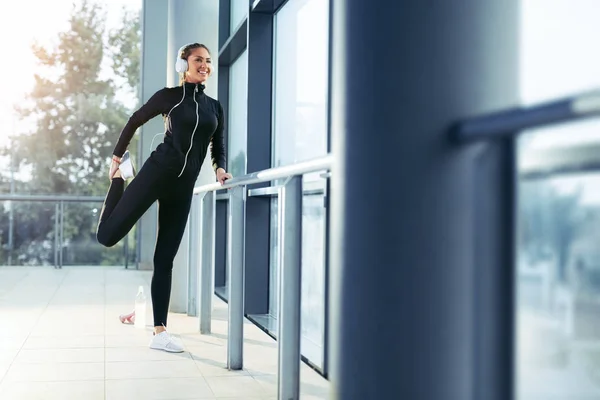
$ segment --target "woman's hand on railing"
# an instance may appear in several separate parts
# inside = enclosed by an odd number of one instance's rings
[[[226,172],[225,169],[221,168],[218,168],[216,171],[216,178],[218,182],[222,185],[226,182],[225,181],[232,178],[232,175]]]

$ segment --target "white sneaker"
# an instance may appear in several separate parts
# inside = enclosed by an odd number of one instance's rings
[[[123,180],[128,180],[134,177],[135,175],[135,169],[132,162],[129,151],[126,151],[123,155],[119,168]]]
[[[158,334],[154,334],[149,346],[152,349],[161,350],[174,353],[179,353],[184,351],[183,345],[180,340],[176,338],[171,336],[166,330]]]

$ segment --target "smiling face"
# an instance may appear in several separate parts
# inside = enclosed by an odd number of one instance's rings
[[[191,83],[204,83],[212,73],[212,62],[210,54],[206,48],[202,47],[199,47],[189,50],[189,56],[187,57],[188,69],[185,75],[185,81]]]

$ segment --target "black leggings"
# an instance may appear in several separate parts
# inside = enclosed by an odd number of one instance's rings
[[[154,271],[151,284],[151,293],[153,308],[154,326],[166,326],[170,298],[173,262],[179,247],[187,222],[196,175],[187,177],[185,173],[181,178],[159,165],[153,159],[148,159],[136,176],[125,189],[124,181],[120,178],[112,180],[103,206],[97,231],[97,241],[107,247],[112,247],[125,236],[154,202],[158,200],[158,234],[154,255]]]

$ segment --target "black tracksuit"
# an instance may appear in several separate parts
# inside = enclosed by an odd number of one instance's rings
[[[226,167],[225,147],[223,134],[224,118],[222,106],[218,101],[206,95],[202,84],[185,83],[180,87],[160,89],[138,110],[133,114],[121,133],[113,155],[122,156],[137,128],[159,114],[164,115],[167,127],[163,141],[146,161],[136,176],[126,188],[121,177],[112,180],[100,217],[97,233],[98,242],[110,248],[124,237],[153,203],[158,200],[158,235],[154,256],[154,272],[151,285],[151,292],[154,315],[154,326],[166,325],[170,296],[173,261],[179,247],[186,225],[191,203],[193,188],[210,144],[213,169]]]

